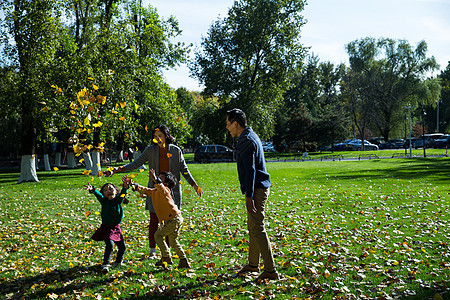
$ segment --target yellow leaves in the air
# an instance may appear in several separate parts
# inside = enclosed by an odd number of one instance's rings
[[[53,169],[55,172],[59,170],[57,167],[54,167]]]
[[[124,121],[125,119],[125,117],[120,117],[119,120]]]
[[[44,112],[48,112],[50,109],[46,106],[42,108],[43,113]]]
[[[167,158],[173,157],[172,156],[172,154],[171,153],[167,153]]]
[[[102,126],[104,124],[100,121],[98,121],[98,122],[93,124],[93,127],[98,128]]]
[[[98,86],[94,84],[92,86],[94,90],[98,90]]]
[[[85,118],[83,123],[84,125],[85,126],[89,125],[91,120],[91,116],[89,113],[88,116]]]
[[[63,94],[63,92],[61,88],[56,85],[51,85],[51,87],[55,89],[54,93],[57,94]]]
[[[125,108],[126,106],[126,102],[123,102],[119,103],[121,108]]]

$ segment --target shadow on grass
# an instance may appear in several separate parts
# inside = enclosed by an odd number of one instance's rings
[[[373,168],[360,169],[353,171],[345,171],[347,172],[338,171],[335,175],[335,179],[346,179],[350,180],[361,179],[374,179],[393,178],[406,180],[422,178],[432,178],[438,181],[446,181],[450,180],[450,174],[448,170],[450,169],[450,159],[430,158],[415,158],[413,159],[406,159],[392,164],[390,160],[373,160],[365,162],[373,166]]]
[[[54,294],[59,295],[69,293],[82,293],[85,288],[91,288],[112,282],[116,278],[110,278],[100,273],[100,266],[96,266],[84,267],[79,266],[68,269],[60,270],[56,269],[49,272],[38,274],[34,276],[24,277],[18,278],[14,280],[0,283],[0,289],[2,296],[6,296],[6,299],[13,299],[46,298],[48,294]],[[87,276],[91,277],[94,279],[88,282],[84,281]],[[58,287],[52,287],[52,284],[62,285]]]
[[[64,177],[64,179],[78,178],[82,173],[86,168],[78,168],[76,169],[62,169],[56,172],[54,171],[38,171],[37,176],[39,181],[50,180],[55,180]],[[20,170],[16,172],[11,172],[4,170],[0,170],[0,184],[11,183],[17,183],[20,177]]]
[[[85,267],[79,266],[61,270],[56,269],[49,272],[32,276],[18,278],[14,280],[0,283],[0,298],[5,299],[24,299],[49,298],[52,294],[56,297],[61,295],[69,297],[80,298],[101,294],[106,291],[106,287],[117,280],[118,276],[108,276],[100,274],[100,265]],[[240,277],[235,278],[228,275],[219,275],[219,278],[208,279],[199,277],[194,281],[182,285],[168,286],[155,284],[149,286],[150,290],[139,290],[121,295],[121,299],[198,299],[196,298],[207,299],[230,291],[230,286],[225,284],[217,284],[221,282],[239,281],[233,286],[236,290],[235,297],[246,298],[245,294],[239,295],[237,288],[246,290],[250,287],[256,285],[251,281],[245,281]],[[330,299],[344,295],[338,292],[332,292],[329,288],[321,289],[320,285],[306,283],[303,287],[297,286],[284,289],[283,296],[303,294],[311,299]],[[402,295],[402,299],[450,299],[448,282],[435,282],[434,287],[424,288],[415,290],[415,296]],[[139,277],[143,275],[133,270],[128,271],[124,269],[124,274],[119,277]],[[278,294],[276,290],[269,291],[263,283],[260,288],[265,291],[266,296]],[[151,274],[164,273],[165,269],[157,268]],[[296,271],[285,271],[286,275],[297,276]],[[282,280],[273,282],[279,287]]]

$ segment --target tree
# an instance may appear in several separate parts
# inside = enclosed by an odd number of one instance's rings
[[[296,69],[298,63],[302,61],[305,51],[300,42],[300,30],[304,23],[303,17],[299,14],[304,8],[305,2],[301,0],[241,0],[235,2],[228,13],[228,17],[217,21],[212,25],[202,43],[202,51],[197,52],[194,64],[191,69],[193,74],[205,87],[204,93],[219,97],[220,105],[225,109],[235,107],[243,109],[246,113],[254,128],[262,138],[268,138],[274,131],[274,115],[283,98],[283,94],[289,86],[290,73]],[[219,121],[218,125],[223,126]]]
[[[15,91],[19,100],[22,130],[21,147],[21,173],[18,183],[26,181],[38,181],[35,166],[35,156],[37,133],[37,118],[40,107],[39,103],[45,102],[45,93],[43,92],[48,85],[47,78],[57,43],[57,35],[59,23],[59,17],[55,1],[32,1],[16,0],[2,2],[5,9],[5,23],[2,32],[8,37],[12,37],[15,45],[5,44],[6,53],[18,73],[18,87]]]
[[[441,72],[439,76],[441,83],[442,88],[440,104],[436,112],[439,113],[439,117],[436,117],[436,120],[439,120],[439,132],[448,132],[450,129],[450,60],[445,70]]]
[[[14,95],[9,101],[17,104],[19,98],[23,100],[20,112],[23,130],[22,147],[34,158],[36,141],[47,142],[58,138],[60,143],[67,143],[68,139],[76,140],[87,139],[84,145],[96,152],[102,142],[114,144],[118,136],[124,136],[129,144],[152,140],[148,135],[138,136],[144,129],[162,123],[167,123],[182,142],[190,131],[174,92],[163,79],[162,69],[175,66],[186,59],[186,46],[182,43],[173,43],[169,40],[181,32],[175,19],[161,20],[153,7],[142,8],[137,1],[105,0],[79,0],[25,1],[15,0],[1,2],[7,22],[1,24],[2,33],[9,34],[2,39],[6,55],[2,57],[6,66],[17,73],[17,79],[10,89]],[[91,91],[95,84],[99,89],[94,97],[106,95],[108,100],[100,108],[86,105],[86,109],[93,109],[81,120],[76,119],[78,115],[71,112],[76,110],[70,104],[80,105],[76,94],[86,88],[86,93]],[[101,130],[103,125],[94,129],[82,128],[81,137],[73,138],[74,130],[81,129],[68,122],[74,119],[83,122],[89,115],[93,121],[108,125],[108,130]],[[34,165],[30,160],[28,167],[31,179],[21,178],[19,182],[30,180],[37,181]],[[58,18],[65,10],[67,18]],[[15,38],[15,42],[10,44],[8,36]],[[92,165],[99,166],[99,162]]]
[[[339,85],[344,72],[344,65],[335,66],[329,62],[320,63],[318,57],[310,56],[304,66],[301,66],[293,75],[291,82],[291,87],[285,94],[285,104],[278,120],[278,127],[285,128],[289,128],[283,132],[277,132],[278,137],[274,139],[279,149],[281,144],[291,145],[302,140],[302,151],[308,151],[315,150],[318,146],[327,147],[332,144],[334,140],[344,138],[347,133],[347,116],[343,111],[339,91]],[[281,122],[285,122],[283,126]]]
[[[423,79],[427,73],[438,68],[434,57],[427,57],[427,45],[425,41],[421,41],[414,50],[406,40],[395,40],[387,38],[376,39],[368,37],[363,39],[353,41],[346,45],[349,56],[351,75],[346,78],[350,80],[347,87],[353,86],[354,96],[359,98],[365,104],[358,107],[367,109],[366,113],[360,111],[361,116],[367,116],[367,126],[370,120],[387,141],[392,130],[397,124],[402,123],[404,112],[403,106],[408,103],[414,105],[418,104],[425,105],[436,103],[439,92],[437,81]],[[356,104],[356,100],[349,103]]]

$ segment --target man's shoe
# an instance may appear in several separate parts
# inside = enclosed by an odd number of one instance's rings
[[[172,265],[173,263],[171,258],[169,257],[162,257],[160,260],[155,263],[155,266],[161,266],[165,268],[166,267],[168,266],[166,265]]]
[[[257,279],[255,280],[257,284],[261,283],[267,279],[268,280],[278,280],[279,278],[279,276],[277,272],[275,271],[271,272],[265,271],[259,275]]]
[[[238,271],[238,275],[242,275],[246,273],[253,272],[259,272],[259,267],[256,266],[256,267],[248,265],[245,265],[242,269]]]
[[[190,268],[190,265],[187,259],[188,258],[182,258],[184,259],[180,259],[178,267],[178,269],[186,268]]]

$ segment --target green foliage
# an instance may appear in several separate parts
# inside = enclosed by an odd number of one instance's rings
[[[0,157],[12,157],[18,154],[17,143],[17,137],[21,135],[22,126],[21,125],[20,109],[16,102],[11,101],[14,97],[17,90],[18,74],[13,68],[0,67],[0,105],[2,108],[3,115],[2,126],[0,126],[0,139],[2,146],[0,152]]]
[[[347,138],[349,124],[347,114],[342,108],[341,97],[339,89],[341,80],[346,68],[342,65],[334,66],[331,62],[320,63],[317,57],[311,56],[305,64],[297,69],[292,78],[291,83],[291,87],[285,94],[284,98],[285,104],[280,110],[277,127],[283,129],[276,132],[274,139],[276,145],[281,151],[295,149],[298,151],[315,151],[318,147],[329,146],[336,140]]]
[[[182,33],[173,17],[163,21],[153,7],[142,8],[139,1],[62,1],[49,1],[19,1],[2,3],[6,21],[1,28],[2,32],[15,39],[14,45],[5,37],[2,41],[5,45],[5,65],[18,66],[19,76],[11,87],[16,87],[9,101],[22,108],[18,112],[24,120],[24,142],[28,148],[34,147],[36,140],[45,143],[57,141],[65,145],[76,129],[74,126],[89,116],[105,125],[90,132],[84,131],[85,137],[89,142],[97,144],[101,141],[108,141],[112,147],[119,137],[126,137],[128,144],[147,143],[152,139],[140,135],[144,129],[143,122],[150,127],[163,123],[169,125],[182,143],[189,133],[189,126],[175,98],[173,90],[165,83],[161,73],[163,68],[172,67],[186,60],[187,46],[182,43],[172,43],[170,39]],[[98,94],[107,97],[105,104],[78,116],[71,113],[70,103],[78,103],[77,93],[86,88],[90,90],[93,84],[99,87]]]
[[[432,79],[424,80],[425,74],[438,68],[434,57],[427,57],[427,45],[425,41],[420,42],[414,50],[406,40],[396,40],[385,38],[376,39],[368,37],[363,39],[356,40],[348,44],[346,48],[349,55],[350,65],[349,74],[346,78],[347,99],[351,110],[355,112],[353,118],[361,137],[365,136],[365,130],[367,126],[372,126],[374,132],[379,132],[387,142],[390,133],[396,124],[401,123],[404,115],[404,105],[410,104],[418,106],[433,105],[439,99],[440,89],[438,82]]]
[[[205,87],[204,93],[219,96],[220,104],[224,110],[235,107],[243,109],[246,113],[251,124],[262,138],[267,138],[273,133],[274,123],[274,114],[281,103],[283,94],[289,86],[289,75],[301,61],[304,55],[304,50],[300,43],[300,28],[304,23],[303,18],[300,14],[304,7],[304,1],[294,0],[285,1],[253,0],[242,0],[234,3],[226,18],[216,21],[210,28],[207,36],[203,39],[201,52],[197,52],[195,63],[192,68],[193,73]]]
[[[450,61],[446,68],[439,76],[442,88],[441,95],[440,105],[439,110],[439,127],[441,132],[450,132]],[[436,120],[435,115],[431,113],[427,114],[432,117],[432,121]],[[437,112],[435,109],[431,112]]]

